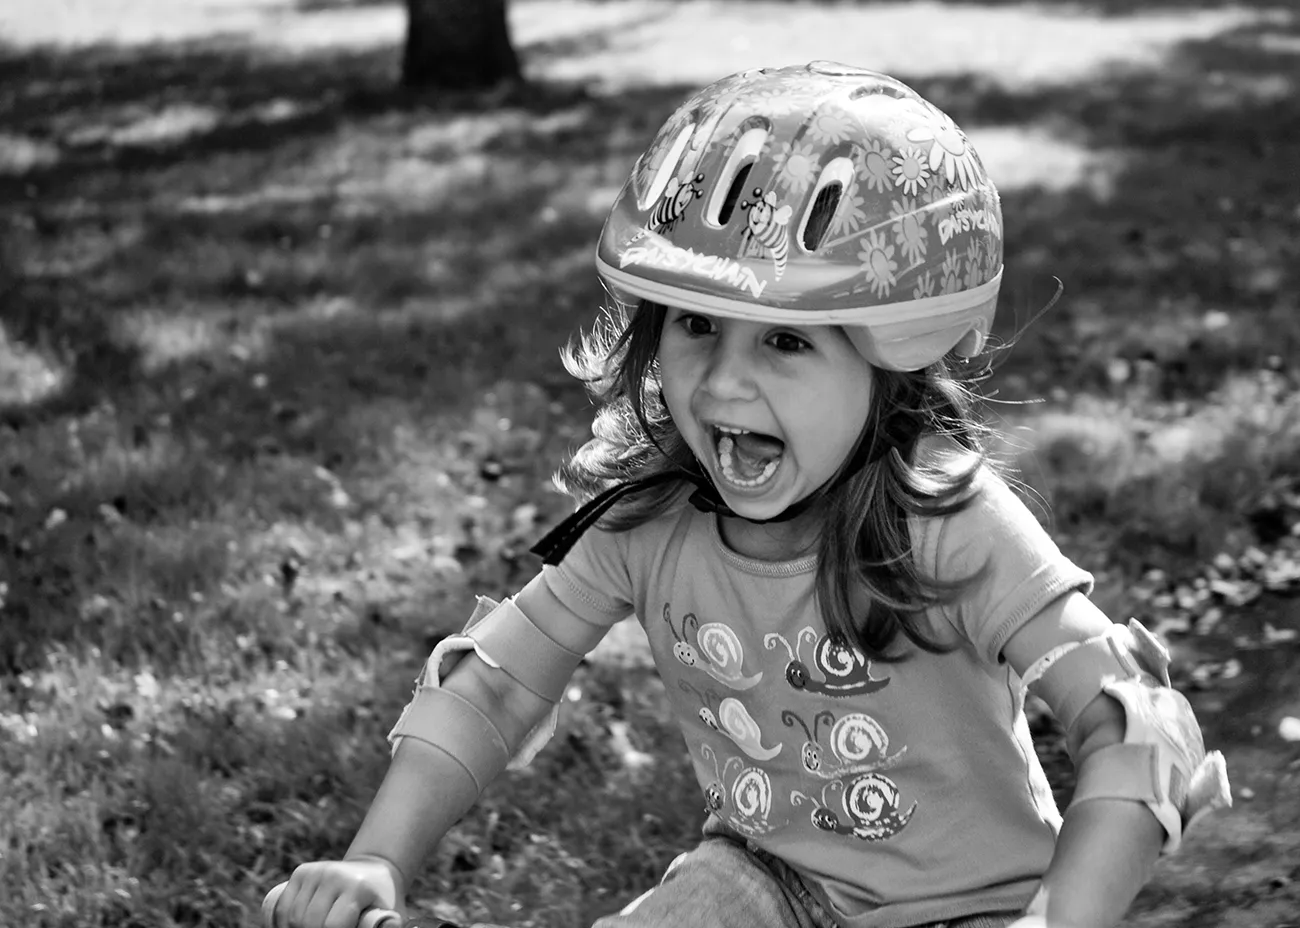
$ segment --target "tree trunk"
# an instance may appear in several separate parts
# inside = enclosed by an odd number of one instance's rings
[[[510,40],[506,14],[506,0],[407,0],[408,26],[403,62],[402,85],[410,89],[480,90],[521,81],[519,62]]]

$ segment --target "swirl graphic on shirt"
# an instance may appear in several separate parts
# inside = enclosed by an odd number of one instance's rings
[[[805,720],[792,710],[786,709],[781,712],[782,721],[789,727],[801,726],[807,739],[802,746],[800,758],[806,772],[826,780],[874,772],[893,767],[907,750],[906,745],[892,755],[888,755],[889,737],[883,727],[873,718],[863,713],[849,713],[838,718],[828,709],[814,715],[811,729]],[[825,744],[822,740],[823,722],[828,726]]]
[[[793,689],[838,697],[868,695],[888,686],[889,678],[877,679],[870,677],[870,662],[858,648],[849,645],[839,638],[828,634],[819,635],[810,625],[799,631],[794,647],[780,633],[769,633],[764,638],[764,646],[771,651],[782,645],[790,658],[785,671],[786,680]],[[816,675],[802,659],[802,649],[811,642],[811,655]]]
[[[674,637],[673,654],[682,665],[697,668],[731,689],[741,691],[749,689],[761,682],[762,672],[746,676],[743,672],[744,648],[735,631],[723,623],[713,622],[700,625],[694,613],[687,613],[682,617],[680,634],[674,623],[669,602],[664,604],[663,617]],[[692,632],[694,641],[689,639]]]
[[[835,780],[824,785],[818,798],[794,789],[790,795],[791,805],[798,806],[808,803],[812,805],[811,823],[818,829],[871,842],[885,840],[897,834],[905,828],[917,807],[916,801],[904,812],[900,812],[901,796],[899,788],[892,780],[878,773],[870,773],[850,780]],[[836,806],[843,811],[846,821],[837,814]]]
[[[739,757],[731,755],[719,769],[717,756],[707,743],[700,746],[700,755],[713,765],[714,779],[705,790],[706,811],[721,815],[733,829],[748,836],[758,836],[772,831],[776,826],[769,821],[772,809],[773,795],[772,785],[767,773],[760,768],[749,766]]]
[[[697,715],[708,727],[727,737],[751,758],[761,761],[770,760],[780,753],[784,745],[778,742],[773,748],[762,745],[762,731],[741,701],[733,697],[717,698],[721,695],[711,689],[702,692],[684,680],[678,680],[679,689],[698,697],[704,704]],[[716,712],[711,705],[716,699],[717,705]]]

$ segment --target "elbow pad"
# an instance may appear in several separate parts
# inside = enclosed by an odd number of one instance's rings
[[[1183,833],[1209,812],[1232,804],[1223,755],[1217,751],[1206,753],[1200,727],[1186,698],[1171,687],[1168,675],[1169,653],[1162,643],[1133,618],[1127,626],[1114,625],[1106,634],[1053,649],[1026,670],[1021,686],[1043,699],[1069,731],[1088,702],[1104,692],[1124,706],[1126,720],[1124,741],[1090,752],[1080,763],[1073,803],[1109,798],[1144,802],[1167,832],[1163,853],[1173,853],[1180,846]]]
[[[509,759],[507,769],[526,767],[556,731],[559,704],[569,680],[583,656],[564,647],[544,634],[509,598],[499,603],[481,596],[463,632],[443,639],[435,646],[417,683],[415,694],[387,738],[394,751],[401,737],[412,736],[436,744],[459,760],[480,755],[484,749],[465,744],[443,728],[442,717],[459,718],[462,710],[445,699],[453,694],[441,690],[441,682],[460,657],[473,650],[487,665],[504,672],[520,685],[554,705],[546,717],[532,729],[511,755],[494,724],[488,732],[475,720],[487,744],[499,742]],[[470,733],[476,726],[463,722],[458,729]]]

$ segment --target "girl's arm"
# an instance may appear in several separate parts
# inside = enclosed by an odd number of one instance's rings
[[[410,736],[400,740],[389,770],[362,825],[348,851],[348,856],[381,857],[398,869],[406,882],[441,838],[475,803],[480,792],[464,768],[444,751]],[[441,681],[441,688],[462,697],[493,721],[512,754],[555,705],[523,686],[504,669],[491,667],[471,649]],[[608,630],[579,619],[556,597],[539,575],[514,597],[514,604],[542,634],[576,655],[586,654]],[[494,778],[502,768],[489,772]]]
[[[1031,907],[1031,914],[1045,917],[1048,928],[1110,928],[1119,922],[1137,894],[1150,878],[1165,838],[1165,829],[1143,802],[1115,799],[1096,799],[1071,805],[1065,813],[1055,852],[1043,879],[1042,891]],[[1057,599],[1013,634],[1003,649],[1003,655],[1021,676],[1043,655],[1064,644],[1083,641],[1109,632],[1112,621],[1081,593],[1074,592]],[[1127,715],[1121,703],[1103,692],[1090,701],[1067,733],[1069,750],[1077,770],[1097,749],[1124,742]]]
[[[1151,877],[1166,834],[1153,813],[1143,803],[1126,800],[1099,799],[1067,807],[1050,866],[1043,878],[1042,893],[1031,909],[1044,917],[1049,928],[1110,928],[1120,922],[1136,896]],[[1087,707],[1071,733],[1085,742],[1070,752],[1077,766],[1095,749],[1124,741],[1125,712],[1114,699],[1103,694]]]
[[[403,895],[412,876],[447,831],[469,811],[478,799],[479,790],[463,766],[442,750],[415,738],[402,738],[383,781],[346,855],[347,859],[379,858],[399,871]],[[470,651],[442,681],[442,687],[466,699],[495,722],[508,745],[514,749],[547,714],[552,705],[522,687],[503,672],[490,666]]]
[[[481,789],[501,773],[511,756],[554,708],[555,684],[563,684],[581,656],[594,647],[608,628],[583,621],[553,595],[539,576],[516,597],[510,611],[512,621],[529,623],[532,646],[512,652],[513,671],[536,686],[541,671],[553,685],[545,698],[507,672],[509,666],[495,667],[469,647],[446,674],[435,666],[437,703],[424,702],[424,713],[415,731],[398,724],[398,741],[389,769],[343,861],[318,861],[298,866],[284,889],[269,894],[266,924],[282,928],[322,928],[327,925],[353,925],[366,908],[394,909],[404,915],[404,901],[411,879],[441,838],[475,804]],[[517,625],[505,628],[506,637],[525,628]],[[498,625],[496,644],[501,647],[502,627]]]

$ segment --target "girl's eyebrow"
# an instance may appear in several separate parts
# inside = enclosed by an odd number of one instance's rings
[[[832,327],[813,325],[802,325],[791,323],[773,323],[769,328],[773,330],[795,333],[810,340],[827,337]]]

